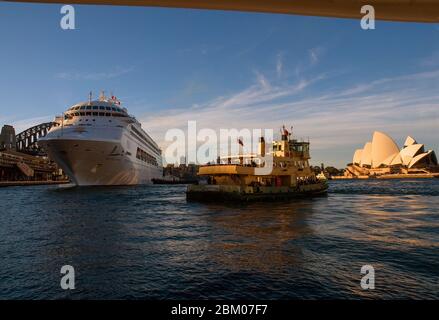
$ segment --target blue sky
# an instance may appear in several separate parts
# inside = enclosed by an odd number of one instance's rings
[[[349,162],[354,151],[370,139],[374,130],[381,130],[391,135],[400,146],[408,133],[427,146],[439,152],[439,26],[432,24],[377,22],[375,31],[363,31],[358,20],[352,20],[284,15],[197,10],[96,6],[76,6],[76,30],[65,31],[59,27],[61,6],[0,3],[0,93],[2,100],[0,111],[0,124],[11,123],[17,127],[17,131],[52,118],[74,103],[85,100],[90,90],[98,94],[99,90],[113,91],[142,122],[145,128],[163,146],[164,134],[167,128],[185,128],[187,120],[197,120],[200,128],[276,128],[282,124],[293,125],[297,135],[311,139],[313,162],[342,167]]]

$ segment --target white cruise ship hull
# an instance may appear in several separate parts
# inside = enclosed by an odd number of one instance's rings
[[[71,179],[77,186],[98,186],[121,185],[151,184],[153,178],[160,178],[162,175],[162,169],[137,162],[136,159],[132,159],[135,155],[128,153],[120,153],[124,149],[119,143],[106,141],[69,140],[57,139],[42,142],[43,146],[47,149],[49,155]]]
[[[55,119],[54,125],[47,134],[37,142],[47,151],[49,155],[70,178],[76,185],[85,186],[132,185],[143,184],[152,184],[152,179],[161,178],[163,169],[162,164],[161,151],[158,146],[141,127],[140,123],[132,116],[128,115],[127,110],[121,107],[116,98],[108,99],[102,97],[98,100],[77,104],[67,110],[62,116]]]

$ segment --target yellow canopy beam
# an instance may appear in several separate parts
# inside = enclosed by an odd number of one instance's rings
[[[383,20],[415,22],[428,22],[430,23],[439,22],[439,0],[318,0],[62,0],[5,0],[12,2],[53,3],[108,5],[141,6],[186,8],[199,9],[245,11],[305,15],[344,18],[354,18],[358,19],[362,17],[360,10],[363,5],[372,5],[375,9],[376,19]]]

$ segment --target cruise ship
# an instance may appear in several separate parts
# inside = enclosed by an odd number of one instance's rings
[[[89,100],[72,106],[60,117],[56,117],[55,124],[44,138],[39,139],[39,144],[47,151],[49,155],[64,171],[76,185],[83,186],[126,185],[151,184],[153,179],[162,178],[162,162],[161,151],[158,146],[148,134],[142,129],[141,125],[134,116],[128,114],[127,109],[122,107],[120,102],[116,97],[106,98],[103,92],[97,100],[92,100],[91,92]]]

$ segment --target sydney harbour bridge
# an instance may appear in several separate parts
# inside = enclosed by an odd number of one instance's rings
[[[45,122],[31,127],[16,135],[13,127],[9,125],[3,126],[0,137],[0,186],[47,183],[57,183],[61,180],[65,180],[63,173],[59,170],[57,166],[38,145],[38,140],[46,135],[50,129],[55,124],[52,122]]]
[[[15,146],[16,151],[27,153],[41,153],[42,151],[38,144],[38,139],[45,136],[50,129],[54,124],[53,122],[43,123],[29,128],[15,136],[16,142]]]

